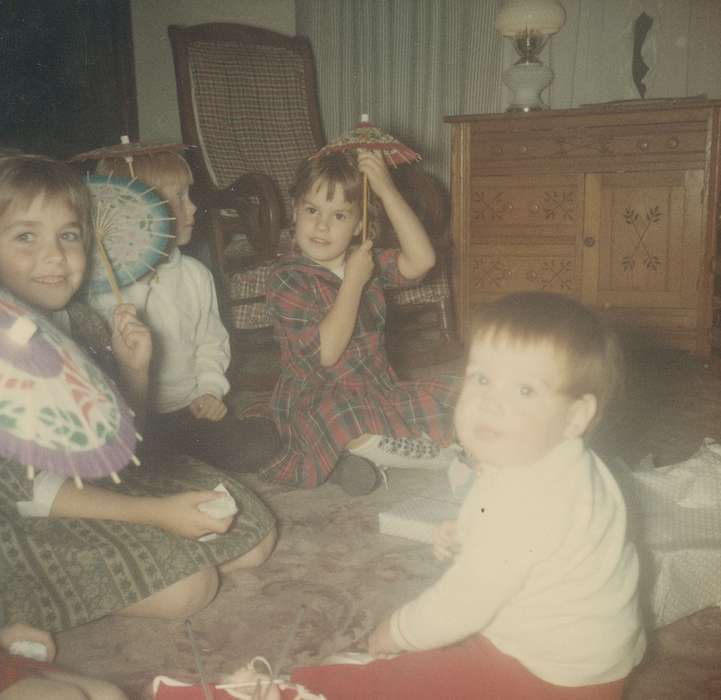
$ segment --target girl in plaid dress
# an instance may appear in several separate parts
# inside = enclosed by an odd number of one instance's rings
[[[447,446],[452,435],[451,419],[459,385],[452,377],[401,383],[391,367],[386,352],[384,335],[386,312],[383,287],[416,284],[435,263],[435,254],[424,227],[398,191],[379,152],[361,151],[356,159],[348,153],[336,153],[301,163],[292,193],[294,200],[295,245],[299,252],[280,259],[268,282],[267,302],[281,350],[281,374],[272,398],[272,411],[285,448],[278,458],[261,472],[265,477],[310,489],[329,479],[340,484],[348,493],[359,495],[370,492],[378,484],[378,467],[407,467],[444,468],[456,453]],[[401,249],[373,252],[371,239],[356,245],[361,228],[362,175],[366,174],[372,190],[381,201],[396,232]]]

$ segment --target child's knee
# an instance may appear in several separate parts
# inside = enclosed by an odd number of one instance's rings
[[[215,567],[210,567],[182,579],[162,590],[155,593],[136,604],[115,613],[124,616],[165,619],[172,620],[183,619],[203,609],[210,603],[217,593],[219,583],[218,572]]]
[[[53,700],[91,700],[91,696],[86,693],[83,689],[74,684],[43,677],[34,677],[21,680],[13,685],[8,689],[0,693],[0,699],[5,700],[35,700],[39,698],[53,698]]]
[[[225,574],[230,573],[238,569],[246,569],[255,568],[263,564],[270,556],[275,546],[277,539],[277,530],[274,525],[271,530],[259,544],[254,548],[240,557],[226,562],[220,566],[220,571]]]
[[[213,599],[217,593],[219,585],[218,570],[214,567],[210,567],[183,579],[170,587],[173,591],[168,590],[167,602],[169,619],[183,619],[205,608]]]
[[[86,689],[86,691],[90,700],[129,700],[126,694],[116,686],[104,681],[94,680],[92,682],[92,686]]]

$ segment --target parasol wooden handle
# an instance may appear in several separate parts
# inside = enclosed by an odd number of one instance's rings
[[[124,159],[128,166],[129,171],[131,178],[135,179],[135,176],[133,164],[133,156],[124,156],[123,160]],[[130,144],[130,140],[128,135],[121,135],[121,144],[126,145]]]
[[[363,177],[363,197],[362,220],[362,242],[365,242],[367,235],[368,211],[368,179],[366,174],[364,172]]]
[[[123,304],[124,301],[113,269],[104,247],[102,238],[96,230],[96,243],[101,260],[112,290],[118,304]]]

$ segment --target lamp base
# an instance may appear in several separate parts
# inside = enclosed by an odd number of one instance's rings
[[[553,77],[553,70],[538,62],[519,62],[507,69],[502,76],[503,82],[513,91],[513,97],[507,111],[522,111],[527,112],[548,109],[547,105],[541,100],[540,93],[551,84]]]

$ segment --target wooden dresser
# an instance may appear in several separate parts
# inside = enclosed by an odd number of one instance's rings
[[[677,100],[638,106],[609,106],[540,112],[449,116],[444,120],[452,125],[452,222],[454,241],[454,292],[460,335],[468,341],[474,307],[511,291],[546,290],[567,294],[612,315],[616,320],[654,334],[660,341],[707,356],[721,352],[721,258],[717,258],[717,240],[721,235],[719,200],[719,101]]]

